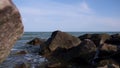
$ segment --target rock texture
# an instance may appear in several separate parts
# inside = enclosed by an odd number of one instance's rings
[[[76,37],[75,37],[64,32],[58,31],[56,31],[52,33],[51,38],[48,39],[47,42],[48,45],[50,50],[53,51],[57,48],[59,47],[62,48],[68,49],[76,46],[80,44],[81,41]]]
[[[22,35],[23,31],[23,27],[20,14],[18,10],[14,4],[13,4],[11,0],[0,0],[0,64],[9,54],[11,49],[18,38]]]
[[[70,48],[78,46],[81,42],[80,39],[67,33],[59,31],[54,31],[51,36],[44,44],[44,45],[41,46],[42,49],[41,54],[46,54],[50,52],[52,52],[59,48],[67,49],[71,49]]]

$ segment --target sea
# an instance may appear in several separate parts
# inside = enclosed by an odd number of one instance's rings
[[[46,39],[46,40],[51,36],[52,32],[24,32],[23,36],[19,39],[17,41],[14,46],[11,50],[10,54],[3,63],[0,64],[0,68],[16,68],[14,67],[18,68],[15,66],[18,66],[24,63],[28,65],[29,66],[31,67],[29,68],[37,68],[41,67],[39,68],[44,68],[45,64],[49,62],[47,60],[46,58],[39,55],[38,54],[38,53],[40,47],[39,46],[35,46],[35,47],[31,45],[25,44],[28,42],[33,39],[37,37],[38,38],[42,39]],[[66,32],[74,36],[78,37],[85,34],[100,34],[105,33],[110,34],[110,35],[119,33],[120,35],[120,32]],[[23,51],[23,50],[28,52],[27,54],[19,55],[16,54],[17,52],[22,51]]]

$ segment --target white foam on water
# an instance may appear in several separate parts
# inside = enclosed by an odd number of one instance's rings
[[[12,48],[11,51],[17,50],[19,49]]]

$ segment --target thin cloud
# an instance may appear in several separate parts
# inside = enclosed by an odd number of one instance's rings
[[[26,5],[20,6],[18,6],[23,18],[23,22],[25,27],[25,31],[31,31],[29,30],[36,31],[52,31],[58,29],[56,30],[73,31],[89,31],[89,30],[93,31],[98,30],[98,31],[103,30],[104,32],[104,29],[109,30],[110,28],[114,30],[118,28],[115,28],[119,26],[120,19],[119,21],[119,19],[115,19],[111,17],[107,18],[108,17],[102,17],[98,16],[96,12],[88,5],[86,1],[80,2],[78,5],[78,3],[73,5],[60,3],[58,2],[50,1],[49,3],[47,0],[44,2],[43,0],[37,1],[32,1],[32,2],[29,0],[29,4],[26,3]]]
[[[78,15],[78,13],[81,14],[89,14],[93,13],[92,9],[88,7],[87,3],[85,2],[83,2],[78,5],[72,5],[64,4],[53,2],[45,3],[47,2],[41,3],[43,2],[37,3],[36,1],[34,2],[32,3],[34,4],[27,6],[23,6],[19,7],[21,12],[25,14],[40,15],[60,15],[67,16]]]
[[[93,11],[88,5],[85,1],[84,1],[80,3],[80,11],[87,13],[93,13]]]

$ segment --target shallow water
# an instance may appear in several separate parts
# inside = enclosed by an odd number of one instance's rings
[[[1,64],[0,63],[0,68],[14,68],[15,65],[20,63],[24,63],[22,62],[27,63],[32,66],[31,67],[31,68],[36,66],[38,65],[41,66],[39,65],[47,62],[47,61],[44,57],[40,56],[41,55],[31,53],[30,55],[30,53],[26,54],[22,55],[24,54],[19,55],[18,53],[18,55],[16,54],[15,53],[20,50],[17,49],[15,49],[11,51],[11,53],[5,61]]]

